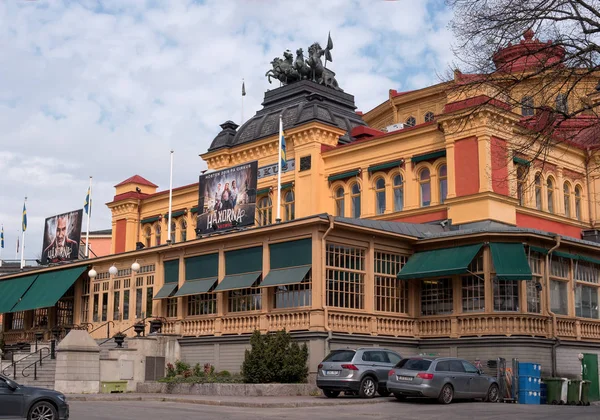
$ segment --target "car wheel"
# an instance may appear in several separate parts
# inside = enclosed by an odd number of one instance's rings
[[[442,388],[440,394],[438,398],[438,401],[443,404],[450,404],[452,401],[454,392],[452,386],[449,384],[445,384]]]
[[[368,376],[363,378],[360,384],[359,393],[360,398],[372,398],[376,395],[377,386],[376,381],[372,377]]]
[[[335,398],[339,396],[340,392],[340,391],[327,390],[323,390],[323,394],[328,398]]]
[[[47,402],[40,402],[33,405],[30,411],[28,416],[28,420],[58,420],[58,414],[56,408],[51,404]]]
[[[488,402],[495,403],[499,401],[500,397],[499,392],[499,388],[497,384],[492,384],[488,390],[487,395],[486,393],[485,401]]]
[[[406,401],[406,396],[396,393],[394,393],[394,397],[399,401]]]

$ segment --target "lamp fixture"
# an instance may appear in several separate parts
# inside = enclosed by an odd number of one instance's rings
[[[114,263],[108,270],[110,275],[115,276],[118,272],[118,270]]]
[[[94,279],[97,275],[97,271],[92,267],[90,271],[89,269],[88,275],[90,279]]]
[[[141,268],[139,262],[138,264],[137,258],[134,263],[131,266],[132,273],[133,272],[135,273],[139,272],[140,268]]]

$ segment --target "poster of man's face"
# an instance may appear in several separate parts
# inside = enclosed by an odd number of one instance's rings
[[[81,238],[81,232],[83,209],[46,218],[45,224],[42,255],[41,261],[43,265],[75,260],[79,259],[79,246]]]
[[[199,210],[197,224],[200,233],[206,233],[218,230],[223,230],[238,226],[252,225],[254,223],[258,162],[255,161],[199,176]]]

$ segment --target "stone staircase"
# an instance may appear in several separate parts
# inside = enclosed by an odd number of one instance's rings
[[[44,352],[41,357],[45,357],[40,365],[39,360],[39,353],[16,353],[14,359],[17,360],[16,369],[11,366],[6,371],[6,376],[14,380],[18,383],[22,385],[51,389],[54,389],[55,382],[56,360],[46,357],[48,353]],[[1,365],[3,369],[11,365],[11,360],[3,360]],[[36,366],[31,365],[36,361],[38,362]]]
[[[109,350],[117,347],[116,343],[115,343],[114,339],[112,339],[108,341],[105,340],[107,339],[97,339],[94,341],[96,341],[100,348],[100,359],[108,359],[109,357]],[[122,346],[123,348],[127,348],[128,339],[126,338]]]

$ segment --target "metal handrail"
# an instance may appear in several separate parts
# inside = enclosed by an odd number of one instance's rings
[[[153,318],[157,318],[155,317],[149,316],[151,317],[146,317],[144,318],[140,321],[133,324],[124,330],[123,330],[119,332],[124,333],[129,330],[133,328],[138,324],[143,324],[144,326],[144,330],[143,334],[145,335],[145,321],[148,319]],[[115,336],[107,338],[104,342],[99,343],[100,347],[101,345],[106,343],[115,338],[113,337]]]
[[[13,369],[13,380],[16,379],[16,368],[17,364],[30,357],[34,355],[40,354],[40,359],[42,356],[42,351],[46,350],[48,353],[47,358],[51,353],[50,348],[44,347],[36,351],[27,355],[16,361],[13,360],[13,362],[2,370],[2,374],[6,375],[6,371],[10,368],[12,367]]]
[[[107,326],[107,338],[111,339],[110,334],[110,324],[112,324],[114,329],[115,323],[114,325],[114,321],[107,321],[107,322],[101,325],[89,332],[89,334],[91,334],[96,331],[104,327],[105,326]]]
[[[33,363],[23,368],[22,373],[22,377],[28,377],[30,376],[25,374],[25,370],[32,366],[34,366],[34,380],[37,380],[37,364],[39,363],[40,366],[42,366],[42,361],[47,358],[52,356],[52,352],[49,353],[49,354],[43,357],[42,357],[40,352],[40,360]]]

